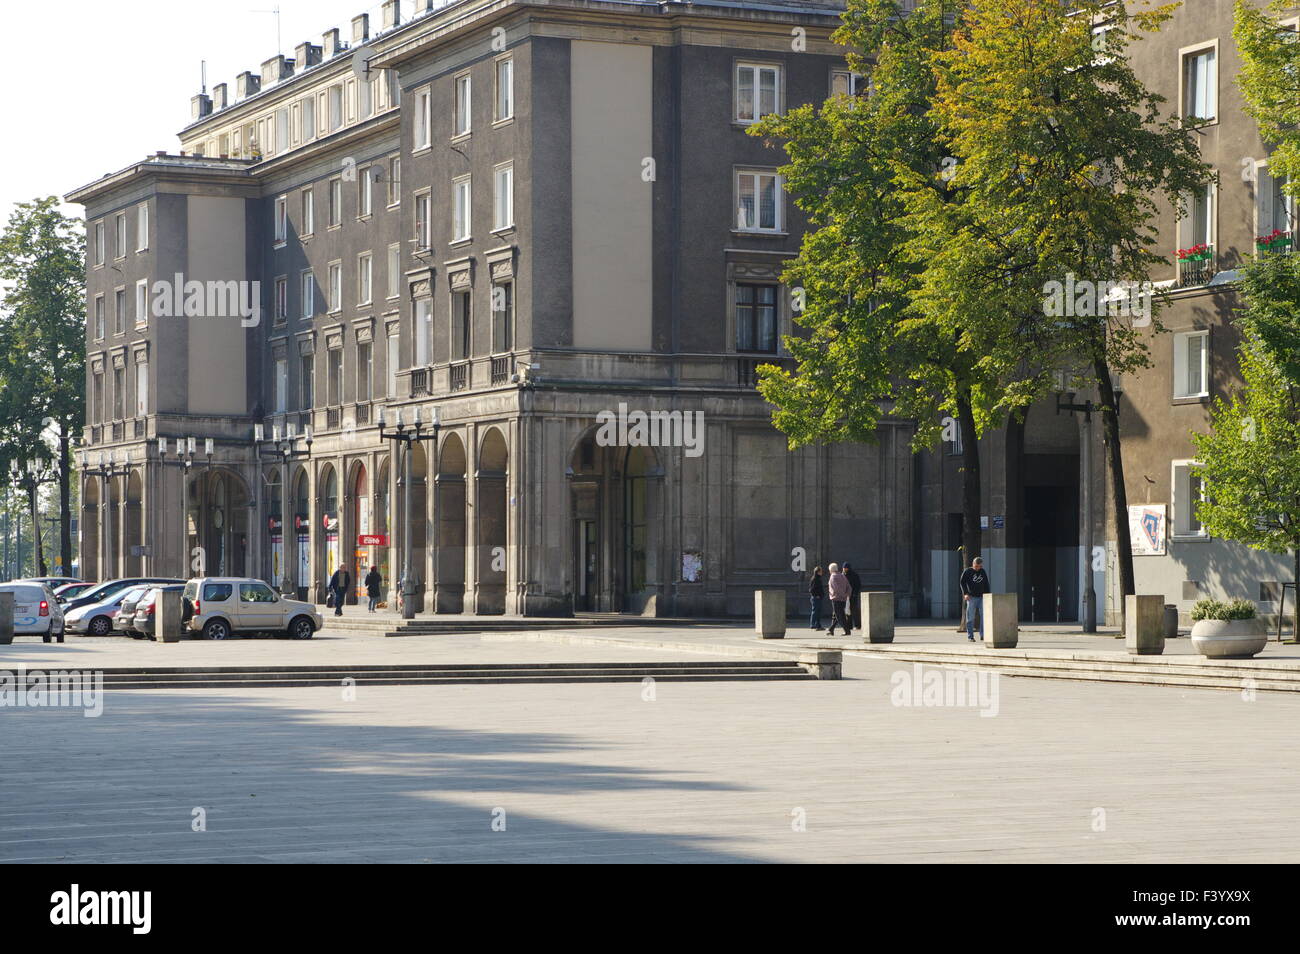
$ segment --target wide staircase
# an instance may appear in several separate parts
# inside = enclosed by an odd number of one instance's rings
[[[669,627],[716,626],[720,621],[712,620],[643,617],[624,614],[587,613],[568,617],[552,617],[454,614],[440,615],[422,615],[409,621],[393,613],[368,613],[362,608],[348,606],[341,617],[334,616],[332,608],[318,607],[324,620],[322,635],[365,635],[386,637],[449,634],[470,634],[500,632],[534,632],[548,630],[580,630],[608,627]]]

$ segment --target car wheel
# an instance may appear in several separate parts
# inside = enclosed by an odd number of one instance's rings
[[[87,630],[90,635],[97,636],[107,636],[111,631],[112,624],[110,618],[103,616],[97,616],[91,620]]]
[[[305,616],[300,616],[293,619],[289,627],[288,632],[291,638],[298,639],[311,639],[315,630],[311,620]]]
[[[216,640],[222,640],[230,637],[230,629],[226,621],[219,619],[214,619],[205,624],[203,631],[205,638]]]

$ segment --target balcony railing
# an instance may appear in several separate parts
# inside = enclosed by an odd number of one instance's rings
[[[1213,245],[1199,245],[1189,249],[1179,250],[1178,269],[1178,287],[1182,288],[1206,285],[1215,273]]]
[[[469,384],[469,363],[454,364],[450,368],[450,390],[455,391],[467,389]]]
[[[758,374],[757,369],[761,364],[774,363],[778,360],[774,355],[770,357],[741,357],[736,359],[737,384],[741,387],[754,388],[758,382]]]
[[[113,423],[111,433],[113,442],[119,442],[124,440],[124,422],[119,421]]]
[[[367,403],[358,403],[355,409],[355,422],[357,426],[366,426],[370,424],[371,412],[371,405]]]
[[[512,357],[508,355],[504,356],[494,357],[491,360],[491,385],[497,385],[507,383],[511,375],[511,365]]]
[[[133,422],[133,439],[143,439],[146,435],[146,431],[147,425],[145,420],[139,419],[135,419]]]
[[[328,407],[326,410],[326,428],[329,430],[336,430],[340,428],[341,424],[341,407]]]
[[[430,385],[431,373],[429,368],[418,368],[412,370],[410,377],[410,397],[429,396],[431,392]]]
[[[1255,237],[1256,250],[1261,254],[1267,253],[1282,254],[1290,253],[1293,248],[1293,234],[1289,231],[1283,231],[1275,228],[1271,233]]]

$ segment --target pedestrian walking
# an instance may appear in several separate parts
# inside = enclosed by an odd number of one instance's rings
[[[351,579],[350,574],[344,566],[340,565],[334,572],[330,579],[328,586],[332,594],[334,612],[334,616],[343,616],[342,609],[347,593],[351,586]]]
[[[850,620],[853,628],[861,631],[861,614],[860,597],[862,582],[858,574],[847,561],[843,565],[843,572],[851,588],[847,606]]]
[[[382,593],[382,577],[376,566],[371,566],[364,580],[368,597],[368,611],[372,613],[376,611],[376,607]]]
[[[981,640],[984,640],[982,613],[982,596],[989,591],[989,579],[980,557],[975,557],[970,566],[964,570],[960,578],[959,585],[962,592],[966,623],[966,629],[969,641],[975,641],[974,632],[978,628]]]
[[[810,598],[810,613],[809,626],[811,630],[819,631],[823,629],[821,622],[824,601],[826,593],[825,580],[822,567],[816,565],[810,580],[808,590]]]
[[[836,563],[830,563],[829,572],[828,590],[832,608],[832,620],[827,634],[834,637],[836,624],[842,626],[845,636],[851,635],[851,625],[845,611],[845,607],[850,589],[849,582]]]

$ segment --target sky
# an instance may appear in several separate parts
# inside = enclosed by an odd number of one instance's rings
[[[258,73],[262,62],[277,53],[277,16],[267,11],[280,8],[280,52],[292,57],[294,46],[308,40],[319,44],[321,34],[335,26],[350,38],[350,20],[364,11],[371,14],[372,34],[380,21],[378,0],[118,0],[61,0],[51,3],[9,0],[0,16],[10,43],[0,60],[0,124],[8,146],[0,155],[0,216],[6,222],[15,204],[51,194],[60,196],[162,149],[173,154],[179,151],[178,131],[190,122],[190,99],[201,90],[201,62],[207,61],[207,87],[226,81],[233,100],[235,76],[246,69]],[[416,0],[402,0],[402,22],[411,19]],[[82,207],[65,205],[64,212],[81,217]]]

